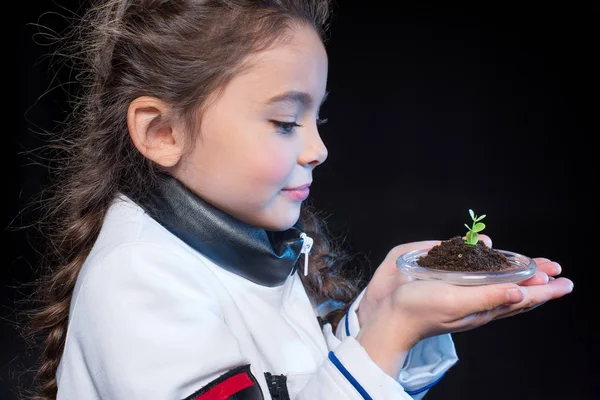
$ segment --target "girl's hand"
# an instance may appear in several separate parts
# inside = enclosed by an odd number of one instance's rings
[[[356,338],[377,364],[392,377],[397,376],[407,353],[414,345],[425,338],[442,334],[471,330],[494,320],[528,311],[550,300],[561,297],[571,292],[573,286],[571,281],[565,278],[554,278],[560,271],[559,265],[546,259],[538,258],[538,272],[535,276],[517,284],[503,284],[476,286],[459,286],[436,281],[427,281],[415,280],[404,275],[396,268],[395,261],[398,256],[407,251],[423,248],[439,243],[435,241],[424,241],[398,246],[391,250],[375,273],[359,306],[358,313],[361,329]],[[486,236],[485,241],[491,245],[491,241]]]
[[[409,251],[431,247],[440,243],[439,240],[428,240],[399,245],[390,250],[382,263],[377,269],[367,287],[358,309],[358,318],[361,326],[376,307],[380,300],[385,297],[397,287],[415,279],[400,272],[397,268],[396,263],[396,259],[402,254]],[[532,277],[518,284],[522,286],[529,286],[542,284],[546,284],[551,280],[561,273],[561,265],[546,258],[534,258],[538,266],[536,274]],[[480,234],[480,238],[488,247],[492,247],[492,241],[490,237],[484,234]]]
[[[389,251],[384,260],[376,270],[366,289],[365,294],[362,299],[357,312],[360,326],[362,326],[377,307],[380,301],[387,296],[398,287],[406,283],[414,280],[414,278],[408,276],[399,271],[396,265],[396,259],[405,252],[432,247],[440,243],[440,240],[428,240],[403,244],[396,246]],[[480,233],[480,240],[483,240],[485,244],[491,247],[491,239],[486,235]]]

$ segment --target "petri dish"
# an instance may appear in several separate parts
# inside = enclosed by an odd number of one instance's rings
[[[533,276],[537,270],[537,264],[532,258],[510,251],[495,249],[501,253],[509,260],[510,266],[504,270],[494,271],[479,271],[475,272],[461,271],[449,271],[419,266],[417,263],[418,259],[426,255],[430,248],[415,250],[403,254],[397,258],[396,263],[398,269],[402,272],[417,279],[426,280],[436,280],[458,285],[481,285],[503,283],[513,283],[525,280]]]

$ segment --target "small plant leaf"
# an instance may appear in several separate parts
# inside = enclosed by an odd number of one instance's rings
[[[469,213],[472,219],[475,220],[475,215],[472,209],[469,209]]]
[[[474,220],[476,222],[480,221],[486,217],[486,214],[484,214],[478,217]]]
[[[466,240],[464,241],[468,244],[472,244],[470,242],[472,233],[473,232],[469,230],[466,235]]]
[[[466,240],[465,242],[470,245],[475,245],[477,242],[478,234],[472,231],[468,231],[466,235]]]
[[[465,223],[464,225],[470,232],[471,229],[472,228]]]
[[[484,228],[485,230],[485,224],[480,222],[479,222],[475,224],[472,230],[476,233],[477,232],[481,232]]]

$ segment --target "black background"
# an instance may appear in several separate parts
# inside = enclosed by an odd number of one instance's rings
[[[429,393],[427,399],[591,399],[598,390],[600,348],[594,324],[600,318],[593,288],[598,278],[596,250],[597,197],[592,191],[598,183],[597,143],[598,127],[598,65],[593,59],[598,50],[598,2],[580,2],[537,4],[531,2],[470,4],[461,2],[439,6],[376,1],[342,2],[336,6],[329,39],[329,97],[320,114],[330,121],[320,129],[330,154],[326,163],[315,171],[312,201],[329,215],[330,228],[336,234],[345,235],[352,250],[377,266],[394,245],[415,240],[440,239],[463,234],[469,208],[486,215],[487,232],[496,247],[559,261],[565,275],[575,282],[574,292],[526,314],[491,323],[476,330],[453,335],[461,361]],[[70,111],[63,88],[54,89],[36,101],[50,86],[55,72],[49,68],[48,47],[35,43],[36,22],[60,31],[67,21],[55,13],[39,18],[44,11],[68,14],[80,3],[63,0],[51,3],[21,2],[16,23],[16,125],[8,148],[7,201],[3,216],[4,261],[0,276],[2,307],[0,329],[0,398],[14,398],[13,387],[28,380],[22,369],[29,367],[35,352],[28,351],[14,330],[15,302],[29,291],[19,285],[31,281],[37,257],[31,233],[13,229],[29,221],[18,213],[46,180],[46,170],[24,154],[42,143],[33,132],[51,128]],[[61,71],[60,82],[69,81],[69,75]]]

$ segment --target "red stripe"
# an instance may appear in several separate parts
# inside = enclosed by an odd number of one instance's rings
[[[205,393],[198,396],[193,400],[225,400],[240,391],[251,386],[254,384],[247,373],[243,372],[233,376],[220,383]]]

